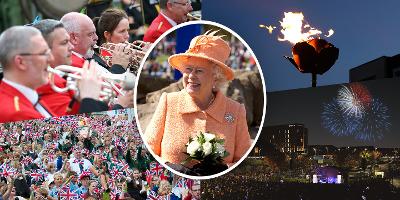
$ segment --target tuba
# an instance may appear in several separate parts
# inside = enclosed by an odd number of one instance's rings
[[[113,74],[105,70],[101,71],[100,76],[102,80],[102,90],[100,93],[100,100],[105,102],[109,102],[119,95],[125,95],[124,90],[130,90],[134,89],[136,77],[134,74],[128,71],[122,74]],[[77,85],[78,80],[82,79],[82,76],[81,76],[83,69],[71,66],[65,65],[61,65],[54,68],[48,67],[47,69],[50,74],[50,79],[49,83],[52,89],[58,93],[62,93],[66,92],[70,90],[76,91],[79,93]],[[54,78],[54,73],[62,77],[66,77],[67,83],[65,88],[61,88],[55,85]]]
[[[128,67],[130,71],[136,74],[137,74],[137,70],[139,69],[141,61],[142,61],[147,51],[150,47],[152,43],[137,40],[132,43],[126,42],[125,43],[130,51],[127,52],[130,56]],[[113,43],[104,43],[99,47],[100,51],[100,55],[103,60],[110,66],[112,66],[112,55],[114,51],[117,44]],[[106,52],[101,52],[104,51]]]

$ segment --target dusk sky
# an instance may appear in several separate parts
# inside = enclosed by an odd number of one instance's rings
[[[400,33],[400,11],[400,1],[396,0],[377,1],[369,0],[343,1],[345,0],[333,1],[307,0],[308,1],[290,0],[273,1],[269,0],[220,0],[216,1],[204,0],[202,9],[203,19],[218,22],[230,28],[239,34],[249,45],[253,50],[261,65],[266,81],[267,92],[309,87],[311,86],[311,74],[302,74],[283,57],[284,55],[291,56],[291,43],[278,41],[277,38],[282,36],[280,32],[280,24],[285,12],[303,12],[306,21],[312,26],[326,33],[331,27],[335,31],[334,35],[326,40],[340,49],[339,58],[334,66],[322,76],[318,76],[317,86],[341,83],[348,83],[350,69],[382,56],[392,56],[400,53],[399,37]],[[259,24],[273,25],[277,27],[271,36],[266,29],[259,28]]]

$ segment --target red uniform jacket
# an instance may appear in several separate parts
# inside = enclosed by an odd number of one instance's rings
[[[159,14],[153,21],[147,30],[144,36],[143,41],[148,42],[154,43],[161,35],[169,29],[173,27],[163,15]]]
[[[0,123],[15,121],[43,118],[43,116],[37,111],[29,100],[21,93],[13,87],[2,81],[0,84],[0,112],[1,110],[0,119]],[[41,104],[50,114],[54,116],[54,114],[48,107],[44,101],[40,101]]]
[[[73,102],[74,96],[74,91],[70,91],[63,93],[58,93],[54,91],[51,87],[49,83],[38,88],[37,91],[40,96],[41,100],[45,102],[48,107],[53,111],[56,116],[60,116],[67,115],[77,114],[79,110],[79,104],[76,100],[73,104],[72,108],[69,107],[69,106],[72,100]],[[66,80],[57,75],[55,75],[54,80],[55,85],[61,88],[67,87],[66,86]]]
[[[82,68],[85,61],[85,59],[84,59],[80,57],[79,57],[73,53],[72,52],[71,58],[72,62],[71,66],[78,67],[78,68]]]

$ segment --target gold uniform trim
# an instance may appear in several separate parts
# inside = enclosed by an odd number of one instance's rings
[[[18,96],[14,96],[14,106],[16,111],[20,111],[19,101],[19,97]]]
[[[160,22],[159,26],[158,26],[157,30],[160,30],[163,24],[163,22]]]

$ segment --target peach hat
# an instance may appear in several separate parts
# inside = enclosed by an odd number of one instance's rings
[[[190,43],[189,48],[185,53],[176,54],[169,57],[168,60],[169,64],[180,71],[183,72],[186,66],[196,64],[194,65],[207,66],[211,66],[211,62],[212,63],[216,64],[222,71],[228,81],[234,79],[234,73],[232,69],[225,64],[225,63],[229,57],[230,51],[231,50],[227,42],[222,39],[223,36],[214,36],[219,31],[214,31],[210,33],[208,31],[202,35],[197,36],[192,39]]]

